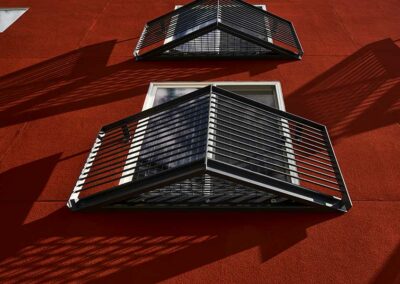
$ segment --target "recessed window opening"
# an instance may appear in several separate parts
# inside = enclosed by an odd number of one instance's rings
[[[149,88],[142,110],[146,110],[187,94],[204,87],[210,85],[216,86],[243,96],[274,108],[285,111],[285,107],[280,82],[188,82],[171,82],[167,83],[152,83]],[[274,148],[266,149],[266,151],[273,152],[277,152],[277,156],[273,157],[274,161],[281,160],[286,165],[285,170],[291,172],[291,177],[271,172],[265,173],[295,184],[299,183],[295,172],[296,166],[294,161],[292,145],[290,142],[291,137],[289,133],[285,132],[280,129],[287,127],[287,121],[281,120],[278,128],[275,129],[277,135],[281,135],[285,136],[285,142],[278,141]],[[153,123],[151,120],[141,121],[141,126],[138,130],[129,154],[127,160],[130,162],[125,166],[123,176],[120,181],[120,185],[132,181],[134,174],[134,169],[141,163],[140,156],[136,153],[140,152],[142,147],[146,149],[151,149],[150,142],[146,144],[146,128],[151,128]],[[257,113],[254,113],[250,110],[242,110],[242,119],[257,119]],[[224,143],[228,143],[232,144],[234,137],[226,134],[223,142],[221,138],[216,139]],[[244,143],[257,145],[257,143],[250,140],[236,142],[232,149],[240,146],[240,143]],[[162,139],[169,140],[173,139],[173,135],[162,135]],[[257,166],[250,166],[250,162],[246,167],[250,169],[252,167],[257,169]],[[278,152],[286,147],[284,154]],[[212,114],[212,118],[216,118],[217,114]],[[231,123],[237,123],[233,117]],[[258,157],[249,157],[250,160]],[[142,150],[142,156],[146,156]],[[159,143],[161,138],[156,142]]]

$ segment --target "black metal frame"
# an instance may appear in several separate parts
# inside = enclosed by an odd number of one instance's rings
[[[294,27],[291,22],[240,0],[196,0],[147,23],[138,42],[134,54],[137,60],[152,59],[220,58],[230,58],[234,57],[245,58],[272,58],[301,59],[303,51]],[[226,40],[224,49],[215,47],[215,36],[218,32],[219,42],[222,38]],[[221,34],[226,35],[221,38]],[[185,46],[184,51],[181,46]]]
[[[219,208],[272,209],[315,208],[346,212],[352,204],[338,164],[325,126],[292,114],[284,112],[216,87],[209,86],[103,127],[100,131],[68,204],[72,210],[77,210],[101,207],[128,208]],[[133,178],[129,182],[108,187],[109,183],[124,176],[129,159],[135,172],[128,174]],[[81,197],[79,192],[89,192],[98,187],[102,190],[96,190],[87,196]],[[128,158],[131,150],[136,149],[136,158]],[[290,176],[289,180],[281,176]],[[194,194],[197,189],[201,194]]]

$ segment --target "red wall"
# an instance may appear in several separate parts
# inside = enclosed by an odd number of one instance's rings
[[[131,55],[145,22],[162,14],[187,1],[114,1],[96,0],[74,1],[6,1],[1,2],[2,7],[30,7],[29,11],[5,32],[0,34],[0,246],[0,282],[10,281],[21,282],[86,280],[90,282],[129,281],[136,283],[164,281],[172,283],[192,282],[281,283],[400,283],[400,126],[400,6],[398,0],[384,1],[329,0],[287,1],[277,0],[252,2],[267,5],[270,11],[294,22],[306,56],[300,61],[206,61],[180,62],[135,62]],[[281,80],[288,110],[328,125],[337,155],[354,204],[350,212],[343,215],[320,213],[226,212],[222,213],[190,212],[117,212],[71,213],[64,207],[97,132],[102,125],[139,111],[150,81],[182,81],[186,80],[206,81],[221,80]]]

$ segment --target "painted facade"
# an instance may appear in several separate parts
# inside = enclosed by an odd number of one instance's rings
[[[304,50],[303,60],[247,60],[135,61],[132,54],[145,23],[187,2],[161,1],[6,1],[1,2],[2,7],[29,7],[28,11],[0,36],[0,187],[1,217],[0,282],[68,281],[85,280],[89,282],[130,281],[136,283],[166,282],[171,283],[203,282],[250,283],[398,283],[400,262],[400,193],[399,189],[400,173],[400,98],[400,7],[398,1],[284,1],[250,2],[254,4],[266,4],[269,11],[293,21]],[[287,110],[328,126],[342,171],[355,206],[347,214],[286,212],[111,212],[72,213],[64,206],[100,126],[140,111],[150,82],[166,81],[280,81]]]

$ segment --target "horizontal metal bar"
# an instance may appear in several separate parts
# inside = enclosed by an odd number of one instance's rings
[[[244,1],[232,0],[229,1],[235,2],[239,5],[243,5],[247,7],[253,11],[254,13],[265,14],[271,17],[273,17],[284,22],[289,23],[287,24],[292,24],[291,22],[272,13],[258,8],[251,4]],[[222,2],[227,1],[225,0],[218,0]]]
[[[190,112],[190,110],[194,108],[198,108],[200,106],[205,106],[209,104],[209,98],[205,97],[203,97],[199,99],[195,99],[186,103],[183,103],[171,109],[165,110],[154,115],[149,116],[136,121],[134,121],[120,126],[128,126],[130,130],[132,128],[131,124],[134,124],[135,128],[140,128],[144,123],[145,125],[150,118],[154,121],[160,121],[166,117],[164,116],[168,116],[179,113],[183,113]],[[120,133],[121,129],[120,127],[106,132],[108,135],[108,137],[114,137],[110,134]]]
[[[241,144],[246,147],[240,147],[227,143],[221,141],[217,139],[209,138],[209,140],[219,143],[245,151],[251,153],[259,155],[262,155],[258,152],[250,151],[250,147],[251,149],[255,149],[258,151],[269,153],[272,155],[279,156],[284,158],[287,160],[291,160],[298,163],[298,162],[327,171],[334,173],[336,173],[332,170],[330,170],[311,163],[305,162],[294,158],[290,158],[290,156],[295,156],[295,153],[291,153],[286,151],[279,150],[282,152],[286,153],[286,155],[284,155],[271,151],[251,145],[229,138],[213,133],[212,136],[223,138],[235,143]],[[299,165],[288,162],[283,162],[286,164],[297,167],[302,168],[318,173],[320,173],[320,172]],[[336,176],[329,175],[324,173],[320,174],[336,179]],[[282,159],[272,158],[273,157],[270,158],[278,161],[282,163]],[[212,145],[209,146],[212,147]]]
[[[125,167],[116,167],[108,170],[112,170],[120,168],[123,170],[114,173],[94,180],[88,181],[86,180],[91,179],[89,175],[85,180],[85,185],[90,184],[96,181],[110,177],[117,175],[126,171],[130,171],[132,169],[126,170],[123,168]],[[152,164],[153,163],[164,160],[175,155],[176,154],[170,154],[169,156],[151,161]],[[193,151],[206,146],[205,142],[204,145],[197,146],[190,149],[190,151]],[[154,167],[150,167],[140,171],[135,171],[135,174],[154,168],[155,166]],[[172,163],[178,160],[181,160],[185,158],[179,158],[174,160],[168,161],[168,163]],[[195,156],[199,154],[200,153],[194,153],[196,154],[191,153],[190,155],[186,155],[185,157]],[[137,163],[135,160],[134,162],[127,163],[123,166],[126,166]],[[151,163],[145,163],[147,164],[141,164],[140,167],[150,164]],[[131,176],[134,174],[130,174],[126,176],[121,176],[121,178],[129,176]]]
[[[248,34],[248,30],[241,29],[240,26],[234,25],[231,23],[224,21],[226,22],[223,22],[219,23],[218,28],[223,31],[233,34],[237,37],[241,38],[245,40],[261,46],[268,49],[278,53],[287,58],[298,58],[298,54],[290,50],[277,45],[270,42],[270,41],[263,39],[261,39],[258,37],[249,33]]]
[[[251,130],[252,133],[254,133],[268,137],[283,142],[281,143],[286,143],[309,150],[311,154],[315,156],[315,153],[328,157],[329,157],[329,155],[325,153],[301,144],[299,143],[293,142],[289,142],[289,141],[284,135],[280,136],[277,134],[267,130],[261,131]],[[219,126],[225,127],[224,124],[234,125],[232,126],[235,128],[246,129],[244,130],[249,131],[249,128],[236,124],[233,123],[225,119],[220,119],[222,118],[220,117],[224,115],[219,114],[218,117],[213,117],[213,121],[214,120],[218,121],[215,123],[211,122],[218,127]],[[247,132],[246,132],[245,131],[246,135],[251,134]],[[217,113],[212,111],[212,113],[218,114]],[[313,147],[318,148],[312,145],[310,145]],[[294,140],[292,137],[290,140]],[[325,151],[327,150],[323,149],[321,149]],[[273,134],[268,134],[268,133],[272,133]],[[246,124],[249,125],[250,127],[250,124]]]
[[[151,137],[153,133],[160,134],[165,132],[172,131],[171,130],[170,126],[173,129],[177,127],[182,127],[186,125],[184,124],[192,124],[208,117],[205,115],[208,113],[208,109],[206,110],[199,110],[187,114],[183,117],[193,117],[194,114],[199,114],[200,118],[196,121],[186,120],[188,119],[182,119],[182,117],[176,117],[172,119],[169,119],[167,123],[160,125],[153,123],[151,119],[147,121],[149,122],[155,126],[147,125],[138,131],[133,132],[136,137],[145,133],[150,137]],[[108,144],[103,145],[102,149],[107,149],[112,146],[121,141],[124,137],[123,135],[118,139],[116,139],[111,142],[110,140]],[[165,129],[164,130],[160,132],[156,132],[161,129]],[[177,122],[185,122],[181,124]],[[122,130],[121,133],[122,135]]]
[[[164,131],[158,133],[161,134],[162,134],[166,132],[170,135],[174,135],[183,131],[186,131],[193,128],[192,126],[187,126],[183,129],[181,129],[177,131],[172,132],[168,131]],[[149,136],[146,136],[146,138],[156,137],[153,139],[152,139],[148,141],[152,142],[156,140],[159,140],[157,135],[153,135]],[[110,150],[107,154],[106,157],[112,156],[109,154],[108,153],[113,153],[114,151],[119,149],[122,148],[122,149],[126,147],[125,145],[122,147],[116,148],[111,151]],[[130,145],[128,149],[126,149],[125,151],[130,149],[137,146],[132,145],[134,144],[132,143],[127,143],[127,145]],[[102,154],[98,156],[97,161],[100,160],[102,160],[104,157],[104,151]],[[195,132],[190,132],[186,134],[188,135],[193,133]],[[202,128],[198,131],[200,131],[207,127],[203,127],[205,128]],[[124,150],[122,150],[118,152],[124,151]],[[197,131],[196,129],[195,131]],[[173,137],[172,139],[174,139]],[[167,139],[166,141],[168,141]]]
[[[286,149],[294,150],[294,148],[292,147],[286,146],[285,143],[279,143],[263,138],[241,131],[234,127],[224,126],[222,127],[227,128],[233,132],[237,132],[242,134],[253,139],[257,139],[267,143],[268,146],[269,144],[268,143],[270,143]],[[316,158],[327,161],[331,162],[331,160],[327,158],[316,156],[314,153],[305,151],[300,149],[295,149],[296,152],[300,152],[307,155],[311,155]],[[225,131],[219,128],[210,125],[210,128],[216,131],[228,133],[226,134],[230,135],[233,133]],[[238,137],[242,137],[243,136],[235,135]],[[326,165],[328,165],[329,164],[324,164]],[[321,163],[323,164],[324,163],[320,162]]]
[[[211,86],[205,87],[190,93],[184,96],[182,96],[159,105],[135,114],[126,118],[120,120],[105,126],[103,126],[102,131],[106,132],[111,129],[119,127],[133,121],[137,121],[144,118],[174,107],[179,105],[183,103],[199,97],[203,95],[209,98]]]
[[[230,24],[236,25],[240,28],[254,33],[254,35],[259,37],[261,34],[267,41],[268,37],[281,42],[296,49],[297,49],[296,43],[293,37],[294,35],[292,31],[289,26],[283,26],[289,30],[285,31],[282,26],[277,23],[267,23],[265,22],[271,19],[265,18],[263,19],[263,23],[260,21],[253,18],[245,17],[248,15],[241,15],[240,11],[237,11],[237,13],[229,15],[230,14],[225,13],[221,18],[224,23],[228,22]]]
[[[333,210],[346,211],[342,206],[342,201],[337,197],[310,189],[281,180],[244,169],[236,166],[212,159],[207,159],[207,171],[210,175],[244,185],[256,189],[281,196],[310,205]]]
[[[172,151],[161,152],[166,148],[174,146],[175,145],[170,145],[165,147],[148,152],[143,154],[142,152],[136,156],[132,156],[128,159],[126,159],[124,164],[122,164],[122,167],[125,166],[137,163],[137,158],[146,159],[151,159],[158,156],[158,160],[151,160],[149,163],[137,165],[135,169],[138,167],[142,167],[153,162],[166,159],[166,157],[160,159],[160,157],[168,154],[167,158],[174,155],[178,155],[188,151],[193,151],[191,150],[195,148],[191,148],[187,145],[183,145],[175,147]],[[81,180],[88,180],[94,176],[98,176],[102,174],[107,173],[110,171],[121,168],[121,165],[124,161],[124,160],[117,162],[108,165],[100,169],[104,171],[101,171],[98,169],[93,170],[93,168],[91,169],[90,174],[86,178]],[[172,153],[182,148],[186,148],[186,150],[180,153]],[[192,141],[193,144],[201,142],[201,141]],[[128,169],[131,170],[133,169]]]
[[[214,136],[229,140],[233,142],[248,146],[249,144],[233,139],[232,136],[234,136],[242,140],[245,140],[252,144],[256,143],[264,147],[275,149],[286,154],[287,155],[280,155],[292,160],[310,165],[321,169],[326,171],[333,172],[333,170],[320,166],[297,159],[293,158],[289,158],[290,155],[300,157],[304,159],[312,161],[319,164],[327,166],[332,168],[332,164],[325,163],[306,156],[300,154],[291,147],[286,146],[279,143],[275,143],[280,146],[278,147],[273,146],[269,143],[261,143],[247,137],[240,136],[231,132],[224,131],[216,128],[212,128],[217,130],[210,135]],[[252,145],[252,147],[259,149],[263,151],[269,151],[262,148]],[[225,136],[220,134],[222,132],[227,133],[230,137]],[[283,148],[291,149],[289,151],[283,149]]]
[[[204,172],[204,161],[199,160],[183,166],[168,170],[156,176],[145,178],[137,182],[124,184],[116,186],[105,191],[95,193],[79,200],[79,202],[72,207],[72,210],[82,210],[101,206],[105,206],[111,203],[116,203],[122,200],[127,200],[136,196],[144,192],[147,192],[153,189],[162,187],[163,186],[169,184],[198,175]]]
[[[135,130],[142,127],[147,124],[150,119],[154,122],[162,121],[164,119],[176,114],[180,114],[189,112],[193,109],[198,108],[204,104],[204,107],[208,106],[209,102],[209,98],[201,98],[201,99],[182,104],[170,110],[161,112],[157,114],[147,117],[137,121],[132,122],[122,125],[118,128],[115,128],[105,133],[107,134],[106,138],[102,140],[105,142],[108,139],[114,138],[121,135],[121,129],[127,126],[130,131]]]
[[[83,187],[82,189],[74,191],[76,192],[85,191],[92,188],[96,187],[103,184],[119,180],[126,177],[132,176],[132,174],[127,174],[119,177],[108,180],[105,182],[98,184],[92,185],[88,187]],[[100,179],[85,183],[85,185],[101,180],[108,177],[111,177],[116,174],[114,174],[106,177],[104,177]],[[178,160],[186,159],[192,156],[196,156],[197,154],[195,155],[190,155],[182,157],[178,159],[174,160],[174,162]],[[145,170],[148,170],[152,168],[149,168]],[[120,172],[118,173],[123,173],[124,171]],[[158,176],[161,173],[157,173]],[[153,176],[157,176],[155,175],[150,175]],[[164,170],[167,171],[168,169]],[[206,145],[202,146],[205,147],[205,146]],[[179,168],[181,167],[176,167]],[[142,172],[144,171],[139,171]],[[200,158],[199,160],[201,160]]]
[[[255,116],[251,115],[251,110],[243,111],[240,113],[235,111],[236,110],[222,105],[222,104],[219,103],[214,103],[220,107],[212,107],[212,109],[216,110],[216,114],[217,113],[223,112],[228,114],[227,115],[239,117],[241,121],[247,120],[253,123],[260,125],[262,127],[256,127],[262,130],[265,126],[268,129],[274,129],[280,132],[288,134],[293,137],[293,133],[290,132],[291,129],[287,128],[289,130],[283,130],[285,129],[284,125],[288,123],[281,121],[279,126],[270,126],[270,124],[266,124],[262,123],[260,117]],[[326,144],[303,136],[301,140],[306,140],[319,145],[326,147]],[[229,108],[229,109],[234,111],[234,112],[230,112],[223,108]],[[291,139],[297,140],[299,140],[295,138]]]
[[[219,97],[218,100],[233,106],[229,109],[237,110],[241,109],[246,112],[247,110],[246,115],[254,116],[253,112],[258,114],[257,119],[266,117],[264,121],[272,121],[271,124],[277,125],[290,131],[290,127],[287,127],[283,125],[282,119],[288,122],[287,124],[293,123],[293,121],[281,116],[274,114],[269,114],[267,110],[262,112],[260,109],[251,109],[251,111],[249,114],[249,109],[245,106],[243,104],[241,105],[232,100],[227,100],[226,97]],[[321,141],[325,142],[324,137],[320,130],[316,129],[311,130],[309,126],[303,126],[302,130],[307,131],[315,135],[307,133],[302,133],[302,135],[305,135]],[[216,98],[211,98],[211,103],[215,103]],[[225,105],[222,107],[226,107]]]
[[[153,148],[166,143],[176,140],[176,139],[177,138],[173,137],[169,139],[155,144],[151,144],[151,142],[155,141],[160,139],[155,139],[151,141],[146,141],[146,143],[151,145],[141,145],[138,150],[130,152],[129,150],[138,146],[131,145],[128,150],[126,149],[118,152],[113,155],[108,155],[108,157],[112,157],[114,158],[98,163],[99,159],[96,159],[96,163],[92,166],[92,169],[98,167],[99,165],[106,164],[111,161],[116,159],[123,158],[127,157],[127,151],[128,151],[130,155],[143,151],[147,149]],[[207,130],[207,127],[204,128],[199,130],[195,130],[185,135],[189,137],[182,141],[188,141],[198,137],[205,136],[206,134],[207,133],[201,133],[202,130],[204,132]],[[190,135],[195,133],[200,133],[192,137]],[[117,155],[121,153],[125,153],[122,155]]]
[[[288,120],[294,121],[294,122],[323,131],[325,130],[325,126],[321,124],[315,122],[293,114],[271,107],[259,102],[255,101],[243,96],[235,95],[237,96],[232,96],[232,93],[221,88],[213,86],[211,86],[211,92],[221,97],[225,97],[231,100],[237,101],[251,106],[255,108],[261,109],[263,111],[267,111],[274,114],[278,115]]]
[[[91,168],[92,173],[100,170],[109,168],[111,166],[119,164],[122,162],[126,163],[127,162],[135,159],[139,157],[143,158],[148,155],[154,153],[158,153],[161,151],[165,151],[165,149],[172,147],[177,145],[175,144],[181,144],[184,142],[191,141],[191,143],[196,143],[200,141],[192,141],[199,138],[206,138],[206,133],[201,134],[196,136],[187,138],[174,144],[167,145],[163,145],[163,147],[159,148],[150,151],[144,152],[148,149],[156,147],[153,145],[149,145],[146,147],[138,147],[137,146],[138,150],[120,155],[106,161],[99,163],[95,163]],[[184,145],[173,149],[173,151],[183,147],[188,147],[188,145]],[[103,165],[106,164],[105,166],[98,168],[99,165]],[[137,153],[139,155],[133,155]],[[147,145],[148,144],[146,140]]]
[[[246,130],[262,135],[270,137],[274,139],[294,145],[305,148],[309,149],[323,155],[330,156],[324,152],[327,150],[325,148],[314,145],[310,143],[304,142],[298,139],[290,137],[290,140],[296,142],[289,142],[287,137],[280,133],[277,133],[271,130],[255,126],[242,120],[238,119],[222,114],[220,110],[215,111],[211,109],[211,112],[216,116],[212,118],[217,122],[213,123],[217,126],[221,126],[224,122]],[[230,121],[236,121],[239,124],[234,124]],[[245,125],[249,128],[242,126]],[[251,129],[255,128],[259,130]],[[325,151],[323,152],[317,150],[319,150]],[[304,146],[304,144],[308,146]]]
[[[237,156],[241,156],[245,158],[260,162],[260,163],[272,165],[274,167],[280,168],[288,171],[297,173],[301,175],[307,176],[311,178],[326,182],[335,185],[339,185],[338,183],[316,176],[303,172],[298,171],[294,169],[291,169],[265,161],[246,155],[235,152],[219,146],[213,145],[209,147],[232,153]],[[337,191],[341,192],[341,189],[334,188],[324,184],[318,183],[314,181],[307,179],[302,178],[302,177],[290,174],[276,170],[257,164],[250,162],[231,156],[223,154],[217,151],[209,150],[209,152],[216,155],[220,155],[230,159],[236,160],[240,162],[249,164],[257,167],[266,169],[270,171],[279,173],[297,179],[303,180],[312,183]]]
[[[322,135],[324,130],[325,130],[324,125],[318,124],[314,122],[274,108],[250,99],[244,96],[238,95],[234,96],[229,96],[226,90],[219,88],[218,92],[215,92],[216,95],[218,95],[218,100],[222,100],[237,105],[244,104],[248,107],[249,106],[253,107],[253,111],[258,111],[261,113],[269,113],[269,117],[273,118],[274,116],[279,118],[284,119],[297,125],[301,125],[304,129],[317,135]],[[221,89],[225,94],[219,94]],[[214,94],[213,96],[212,94],[211,99],[215,100]],[[215,90],[215,87],[212,89]]]

